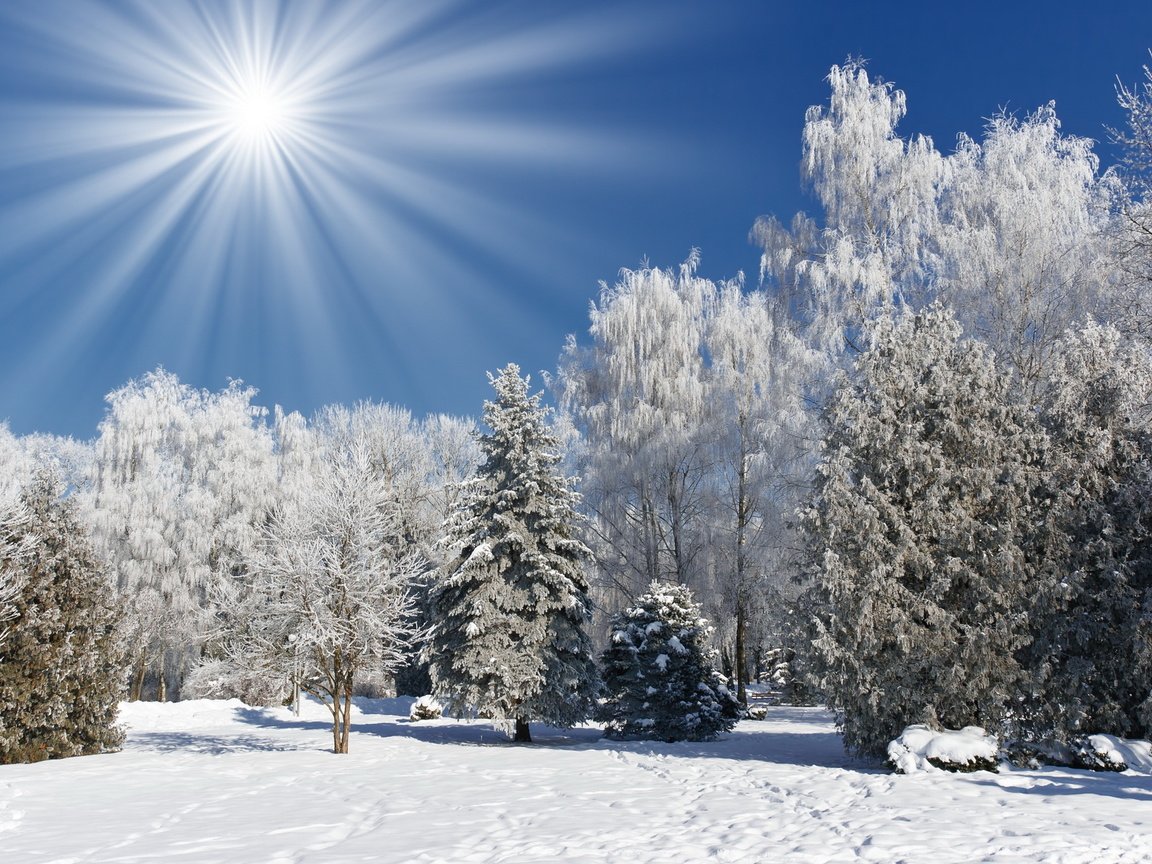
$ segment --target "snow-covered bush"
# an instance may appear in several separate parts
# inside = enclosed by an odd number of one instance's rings
[[[50,478],[40,477],[23,493],[23,518],[1,525],[0,548],[22,549],[22,570],[11,605],[14,612],[7,637],[0,646],[0,762],[25,762],[96,753],[118,747],[124,734],[114,723],[121,693],[123,665],[116,628],[119,618],[107,580],[88,543],[72,501],[60,499],[61,488]]]
[[[1128,765],[1122,750],[1121,740],[1109,735],[1098,734],[1078,737],[1066,743],[1050,738],[1033,741],[1012,741],[1005,748],[1008,759],[1014,764],[1025,767],[1036,768],[1042,765],[1050,765],[1098,771],[1119,772],[1127,770]],[[1146,751],[1148,746],[1146,742],[1141,742]]]
[[[742,708],[712,665],[712,653],[706,647],[710,629],[689,589],[681,584],[653,582],[648,592],[612,619],[610,643],[601,658],[606,695],[595,716],[606,725],[606,736],[617,738],[648,738],[669,741],[685,740],[708,741],[733,728]]]
[[[915,724],[904,729],[901,735],[887,746],[888,762],[898,774],[912,774],[934,768],[951,772],[997,771],[999,746],[997,740],[979,727],[966,727],[960,731],[934,730],[923,724]]]
[[[413,722],[428,720],[440,719],[443,714],[443,707],[432,695],[424,695],[415,700],[410,710],[409,719]]]

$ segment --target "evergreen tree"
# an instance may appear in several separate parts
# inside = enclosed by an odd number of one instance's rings
[[[1039,680],[1044,681],[1033,718],[1035,734],[1063,737],[1087,732],[1142,737],[1152,734],[1152,426],[1148,418],[1152,400],[1152,362],[1145,346],[1125,340],[1115,328],[1092,326],[1065,339],[1054,369],[1044,417],[1053,441],[1055,471],[1059,481],[1063,575],[1060,592],[1035,620],[1038,641],[1033,651]]]
[[[666,741],[707,741],[732,728],[739,716],[739,705],[711,664],[711,652],[704,648],[711,631],[689,589],[683,584],[652,582],[648,593],[637,598],[634,605],[613,617],[609,645],[601,659],[607,697],[597,710],[597,719],[606,724],[606,735],[615,738],[648,738]]]
[[[998,732],[1027,677],[1018,655],[1028,645],[1030,605],[1048,594],[1043,537],[1052,497],[1042,487],[1046,441],[1033,414],[1013,404],[1007,376],[997,372],[990,355],[976,343],[960,341],[960,327],[947,311],[934,308],[893,322],[883,318],[872,332],[873,345],[857,360],[855,381],[840,388],[826,410],[827,429],[814,499],[806,515],[815,566],[813,664],[819,684],[836,712],[849,750],[879,756],[905,726],[916,723],[955,728],[976,724]]]
[[[449,529],[448,542],[454,553],[431,597],[436,622],[427,648],[434,690],[457,712],[475,710],[505,726],[515,725],[515,741],[530,741],[529,721],[537,720],[560,726],[572,726],[587,717],[597,678],[586,628],[591,613],[583,564],[590,552],[575,536],[577,495],[572,480],[558,473],[557,441],[547,425],[539,394],[529,395],[527,378],[521,379],[517,365],[511,364],[490,380],[497,393],[497,401],[485,403],[484,419],[490,431],[479,439],[485,459],[475,479],[468,483]]]
[[[41,476],[23,494],[25,518],[6,522],[2,547],[21,550],[23,568],[7,638],[0,645],[0,762],[24,762],[95,753],[118,747],[123,733],[114,723],[121,686],[122,667],[116,628],[119,619],[109,586],[89,546],[71,501],[60,499],[56,481]]]

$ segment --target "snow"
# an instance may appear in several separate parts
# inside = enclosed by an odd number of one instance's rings
[[[910,774],[922,771],[941,771],[928,760],[962,765],[981,760],[996,760],[999,748],[997,740],[986,733],[984,729],[973,726],[957,731],[947,730],[941,731],[933,730],[925,725],[918,724],[907,727],[888,747],[888,759],[901,773]]]
[[[350,755],[332,755],[326,710],[306,702],[298,719],[286,709],[252,709],[236,701],[193,701],[176,704],[136,703],[122,706],[128,737],[122,753],[0,768],[0,861],[39,862],[293,862],[470,862],[835,862],[1146,862],[1152,843],[1152,783],[1148,749],[1132,742],[1113,742],[1139,770],[1105,773],[1049,768],[960,775],[935,772],[903,776],[845,756],[828,714],[813,708],[769,707],[764,722],[745,722],[716,743],[608,742],[593,726],[567,730],[534,728],[535,745],[514,745],[484,721],[407,721],[413,699],[356,700]]]

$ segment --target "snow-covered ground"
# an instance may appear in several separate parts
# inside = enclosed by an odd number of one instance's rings
[[[744,721],[726,739],[705,745],[606,742],[594,728],[561,731],[535,727],[536,745],[514,746],[486,723],[445,720],[408,723],[409,700],[363,700],[358,703],[350,755],[331,755],[325,710],[310,703],[299,720],[286,709],[251,709],[238,702],[141,703],[123,706],[129,734],[123,753],[0,768],[0,862],[325,862],[661,862],[723,861],[742,862],[1146,862],[1152,860],[1152,765],[1146,752],[1132,771],[1114,774],[1048,768],[959,775],[932,773],[901,776],[845,757],[828,715],[817,709],[773,707],[764,722]]]

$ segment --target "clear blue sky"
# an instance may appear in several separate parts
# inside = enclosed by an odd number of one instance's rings
[[[566,334],[586,331],[588,304],[624,265],[676,265],[697,245],[704,275],[726,279],[742,269],[755,282],[759,254],[746,239],[756,215],[812,208],[799,183],[800,135],[806,106],[825,101],[827,68],[853,54],[908,94],[904,134],[924,132],[949,151],[959,130],[975,134],[1000,107],[1025,112],[1054,99],[1066,132],[1103,139],[1105,126],[1123,122],[1114,99],[1115,77],[1135,83],[1152,47],[1152,3],[935,3],[646,0],[551,2],[143,0],[6,0],[0,7],[0,414],[18,434],[38,430],[90,438],[103,415],[103,394],[161,364],[195,386],[217,389],[233,376],[260,389],[259,403],[310,412],[327,403],[376,398],[424,412],[477,414],[489,392],[484,373],[513,360],[532,373],[553,368]]]

